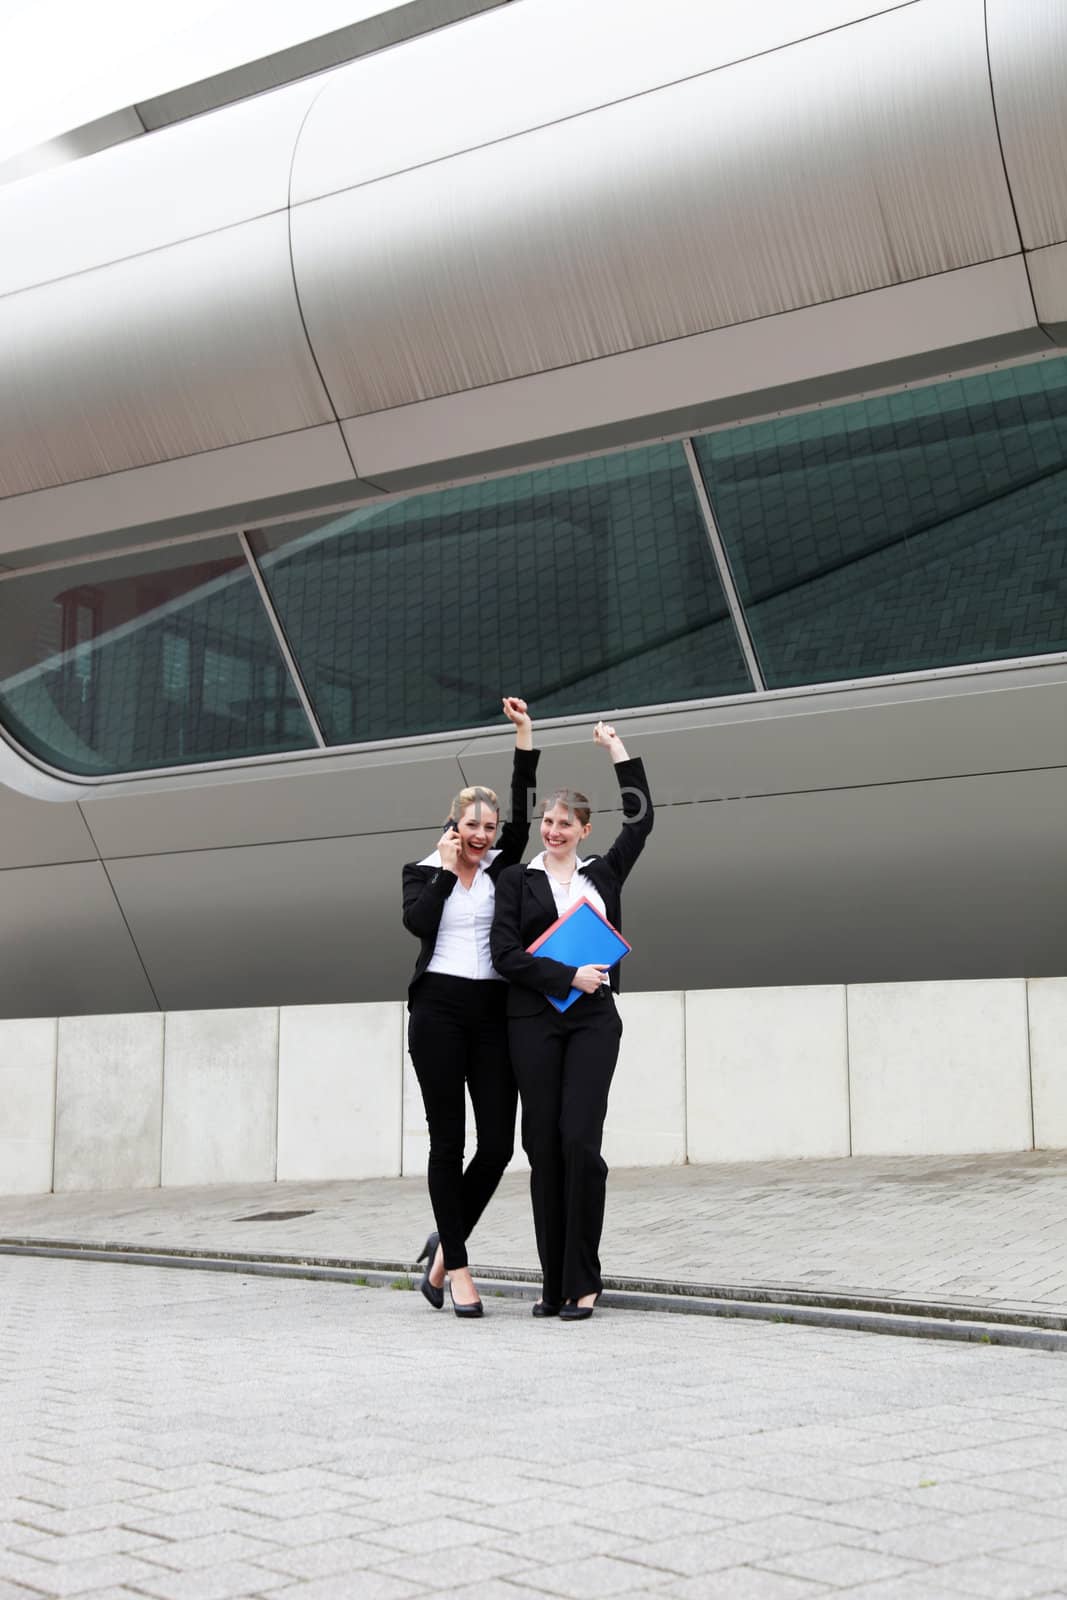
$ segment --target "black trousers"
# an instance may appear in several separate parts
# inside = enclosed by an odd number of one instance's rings
[[[601,1154],[602,1130],[623,1027],[609,991],[580,998],[562,1015],[546,1002],[538,1014],[509,1019],[509,1045],[522,1103],[522,1142],[531,1165],[531,1196],[545,1301],[554,1305],[602,1289],[599,1255],[608,1168]]]
[[[481,1216],[513,1154],[517,1091],[508,1056],[505,983],[497,980],[473,980],[430,973],[419,979],[412,996],[408,1032],[409,1051],[423,1097],[430,1137],[428,1184],[431,1204],[443,1247],[445,1269],[467,1266],[466,1241]],[[463,1167],[466,1113],[464,1086],[469,1088],[476,1126],[476,1151],[465,1171]]]

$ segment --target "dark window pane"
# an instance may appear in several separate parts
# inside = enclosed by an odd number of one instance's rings
[[[0,582],[0,719],[25,747],[54,766],[83,775],[133,771],[309,747],[314,743],[239,546],[229,537],[78,565]]]
[[[1057,359],[726,431],[694,441],[769,686],[799,684],[1058,651],[1067,646],[1067,363]]]
[[[751,688],[715,573],[681,446],[667,445],[361,508],[321,528],[266,530],[251,537],[325,734],[335,744],[479,725],[499,718],[499,693],[524,694],[539,717],[743,692]]]

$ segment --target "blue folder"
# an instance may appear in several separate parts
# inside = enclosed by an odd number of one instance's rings
[[[547,957],[568,966],[576,967],[589,964],[603,964],[613,967],[632,947],[586,898],[582,898],[527,948],[529,954]],[[551,1004],[562,1014],[581,996],[582,990],[573,987],[563,1001],[547,995]]]

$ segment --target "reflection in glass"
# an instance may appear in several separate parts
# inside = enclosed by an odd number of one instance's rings
[[[133,771],[309,747],[314,744],[237,540],[221,538],[52,570],[0,583],[0,716],[16,740],[50,764],[79,775]]]
[[[326,737],[335,744],[482,725],[498,720],[500,692],[523,694],[540,717],[746,692],[751,687],[716,576],[681,445],[665,445],[361,508],[323,527],[271,529],[252,534],[251,541]]]
[[[720,432],[694,441],[769,688],[1059,651],[1067,647],[1067,360],[1056,359]]]

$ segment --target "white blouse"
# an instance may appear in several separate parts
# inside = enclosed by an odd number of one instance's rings
[[[589,860],[576,859],[576,868],[570,883],[565,885],[557,881],[548,870],[545,864],[545,853],[543,852],[529,863],[529,869],[544,871],[548,879],[558,916],[563,917],[579,899],[585,898],[606,918],[606,908],[603,898],[590,880],[583,875],[583,868],[589,864]]]
[[[492,849],[481,859],[469,889],[458,879],[444,904],[433,955],[425,971],[470,979],[503,981],[492,965],[490,946],[490,931],[494,915],[495,887],[485,868],[501,853]],[[435,851],[418,864],[440,868],[442,864],[439,853]]]

